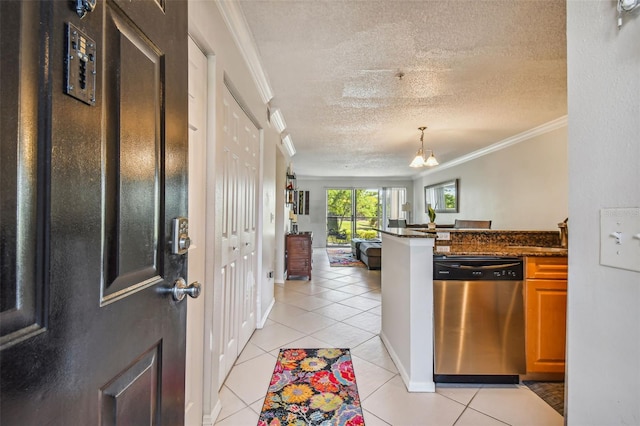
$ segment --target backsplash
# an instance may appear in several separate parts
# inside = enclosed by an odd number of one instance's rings
[[[556,247],[560,245],[560,236],[558,231],[514,231],[492,230],[470,230],[448,229],[436,229],[437,234],[436,245],[476,245],[533,246]]]

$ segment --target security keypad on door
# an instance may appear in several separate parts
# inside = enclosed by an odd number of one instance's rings
[[[96,44],[90,37],[72,24],[67,23],[66,28],[66,55],[65,62],[66,84],[65,93],[89,105],[95,105],[96,101]]]

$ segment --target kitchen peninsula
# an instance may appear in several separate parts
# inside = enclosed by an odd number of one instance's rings
[[[525,258],[548,257],[563,258],[566,265],[567,250],[559,246],[559,234],[553,231],[448,230],[444,229],[433,232],[408,228],[388,228],[380,230],[382,237],[382,326],[380,336],[391,356],[409,392],[434,392],[434,295],[433,264],[434,252],[447,255],[510,256]]]
[[[433,379],[433,251],[435,240],[435,234],[416,231],[408,228],[389,228],[382,231],[382,268],[381,272],[382,294],[382,324],[380,336],[396,366],[409,392],[435,392],[435,383]]]

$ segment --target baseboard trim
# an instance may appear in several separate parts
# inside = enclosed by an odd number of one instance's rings
[[[213,426],[215,423],[221,411],[222,405],[220,400],[219,398],[213,409],[210,414],[203,415],[203,419],[202,422],[203,426]]]
[[[380,337],[397,369],[406,387],[409,392],[435,392],[435,382],[431,381],[427,382],[421,382],[411,381],[409,375],[404,366],[401,362],[399,357],[393,348],[385,334],[381,330]]]
[[[258,330],[259,329],[262,329],[264,326],[272,309],[273,309],[275,302],[275,298],[272,298],[272,299],[268,307],[265,311],[263,316],[256,326]]]

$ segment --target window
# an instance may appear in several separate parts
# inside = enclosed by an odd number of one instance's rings
[[[402,205],[407,203],[406,188],[383,188],[381,197],[382,203],[382,212],[381,217],[383,226],[387,224],[389,219],[407,219],[407,222],[410,222],[409,213],[402,210]]]

